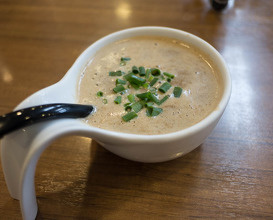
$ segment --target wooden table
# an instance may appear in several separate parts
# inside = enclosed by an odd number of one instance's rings
[[[39,211],[37,219],[193,219],[205,218],[210,219],[234,218],[239,219],[273,219],[273,14],[273,1],[265,0],[238,0],[226,11],[219,13],[212,10],[208,0],[137,0],[90,1],[86,0],[36,1],[24,1],[14,0],[0,2],[0,115],[11,111],[17,104],[31,94],[60,80],[81,52],[96,40],[112,32],[129,27],[149,25],[166,26],[191,32],[212,44],[224,57],[228,63],[233,80],[233,90],[230,102],[220,122],[209,138],[197,149],[181,158],[164,163],[150,164],[132,162],[114,155],[105,150],[94,141],[80,137],[67,137],[56,140],[45,152],[38,163],[35,180]],[[10,197],[5,184],[2,167],[0,173],[0,219],[21,219],[19,202]]]

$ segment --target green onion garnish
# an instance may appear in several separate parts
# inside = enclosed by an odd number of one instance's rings
[[[139,73],[139,69],[135,66],[132,67],[132,72],[135,74]]]
[[[140,85],[133,83],[131,83],[131,85],[134,89],[138,90],[140,87]]]
[[[166,83],[162,84],[158,90],[164,93],[165,93],[171,88],[171,84],[167,83],[169,82],[164,82]]]
[[[119,60],[121,60],[120,64],[121,66],[125,66],[127,61],[130,61],[132,59],[128,57],[121,57],[121,59]]]
[[[143,88],[148,89],[149,87],[149,83],[144,83],[143,86]]]
[[[146,102],[145,105],[145,107],[152,107],[154,103],[152,102]]]
[[[117,96],[114,101],[116,104],[120,104],[122,99],[122,97],[121,96]]]
[[[142,65],[140,68],[139,66],[139,75],[141,76],[145,76],[146,74],[145,69]]]
[[[146,69],[145,78],[148,79],[151,73],[151,69]]]
[[[144,92],[146,93],[137,94],[136,96],[140,99],[146,101],[151,101],[156,103],[160,102],[159,101],[155,95],[150,92]]]
[[[138,116],[137,113],[136,113],[133,111],[132,111],[128,113],[121,118],[126,122],[127,122],[137,117]]]
[[[142,103],[140,102],[136,102],[131,105],[131,106],[134,111],[134,112],[138,113],[143,107]]]
[[[149,117],[154,117],[160,114],[161,112],[162,114],[163,109],[162,108],[152,107],[148,107],[146,111],[146,115]]]
[[[160,79],[156,77],[154,78],[153,78],[149,85],[152,86]]]
[[[143,85],[146,81],[145,79],[137,76],[133,74],[127,74],[126,76],[126,80],[130,82],[131,84],[135,84],[141,86],[139,85]]]
[[[132,104],[133,103],[128,103],[124,104],[125,111],[131,111],[132,107],[131,108]]]
[[[97,94],[98,97],[103,97],[103,92],[102,91],[98,91]]]
[[[167,76],[169,78],[173,79],[174,77],[174,75],[167,72],[163,72],[163,75]]]
[[[126,83],[126,81],[118,78],[116,80],[116,85],[122,84],[123,85],[127,84]]]
[[[112,90],[116,93],[121,92],[125,90],[124,86],[123,85],[119,85],[117,86]]]
[[[148,101],[150,98],[151,92],[146,92],[144,93],[136,94],[137,97],[142,100]]]
[[[152,68],[151,70],[151,74],[154,76],[160,76],[161,75],[161,71],[160,70],[156,68]]]
[[[152,76],[150,76],[148,79],[149,83],[150,82],[155,78]]]
[[[160,100],[159,101],[157,104],[160,105],[166,101],[166,100],[171,96],[167,95],[165,96]]]
[[[175,98],[179,98],[181,96],[182,92],[182,88],[178,87],[174,87],[173,93]]]
[[[129,57],[121,57],[121,61],[130,61],[132,59]]]
[[[133,94],[129,94],[127,97],[130,102],[131,103],[135,102],[135,95]]]
[[[106,104],[108,103],[107,99],[103,99],[102,101],[105,105]]]
[[[128,79],[133,75],[132,71],[131,73],[129,73],[123,76],[124,79],[128,81]]]
[[[153,94],[151,92],[149,95],[149,100],[154,102],[158,104],[159,102],[158,98]]]
[[[114,92],[119,94],[114,101],[117,104],[121,104],[122,100],[122,95],[124,94],[132,88],[136,89],[136,90],[140,89],[147,92],[136,94],[129,94],[127,97],[129,101],[128,103],[124,104],[124,108],[128,113],[121,118],[126,122],[127,122],[137,117],[137,113],[145,107],[146,109],[146,115],[149,117],[154,117],[162,113],[163,109],[155,106],[156,105],[160,106],[162,104],[171,96],[166,94],[162,99],[159,100],[157,95],[158,91],[165,93],[173,86],[170,83],[175,76],[167,72],[163,72],[162,74],[160,69],[156,68],[148,68],[146,69],[142,66],[138,67],[133,65],[126,75],[121,70],[109,72],[109,76],[120,76],[124,75],[123,79],[117,78],[115,82],[116,82],[116,86],[113,90]],[[173,93],[176,98],[180,97],[182,93],[182,88],[178,87],[174,87]],[[120,65],[126,65],[126,62],[132,59],[128,57],[121,57],[120,61],[121,61]],[[159,80],[162,80],[163,84],[157,89],[157,86],[153,87]],[[97,92],[97,96],[103,97],[103,93],[101,91]],[[103,103],[107,104],[107,99],[103,99]],[[126,90],[127,87],[129,90]]]
[[[119,70],[120,71],[113,71],[109,72],[109,76],[120,76],[124,73],[123,72]]]

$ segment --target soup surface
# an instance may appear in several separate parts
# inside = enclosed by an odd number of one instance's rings
[[[170,133],[189,127],[199,122],[216,109],[222,94],[222,89],[221,78],[217,72],[216,68],[210,59],[205,54],[193,47],[178,40],[168,38],[147,36],[135,37],[115,42],[106,46],[96,53],[91,59],[79,78],[78,99],[79,103],[95,105],[97,111],[84,120],[92,126],[109,130],[127,133],[148,135]],[[162,113],[154,117],[147,117],[145,109],[138,112],[138,117],[126,122],[121,118],[127,113],[124,108],[124,104],[128,103],[127,95],[131,94],[145,92],[143,89],[137,90],[131,87],[122,92],[125,94],[116,94],[113,90],[116,85],[116,78],[123,79],[123,76],[110,77],[108,72],[121,70],[122,72],[127,73],[131,71],[133,66],[149,68],[157,68],[164,72],[172,73],[175,77],[170,82],[172,86],[167,92],[163,94],[159,92],[157,94],[158,99],[162,99],[164,96],[169,95],[168,99],[159,106],[163,109]],[[179,98],[174,98],[173,91],[173,87],[180,87],[184,90]],[[156,88],[160,87],[164,81],[161,79],[153,86]],[[116,104],[114,101],[118,95],[122,97],[120,104]],[[121,63],[121,57],[126,57],[131,60]],[[103,93],[102,98],[97,95],[98,91]]]

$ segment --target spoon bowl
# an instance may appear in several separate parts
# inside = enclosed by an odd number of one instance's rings
[[[35,124],[36,123],[52,120],[60,119],[65,118],[82,118],[86,117],[94,111],[94,107],[90,105],[71,104],[65,103],[56,103],[52,104],[49,104],[29,107],[29,108],[22,109],[12,112],[0,116],[0,138],[5,135],[18,129]]]

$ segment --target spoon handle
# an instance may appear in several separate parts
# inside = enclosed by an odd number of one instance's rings
[[[94,107],[90,105],[71,104],[63,103],[58,103],[54,104],[48,104],[37,106],[30,107],[28,108],[22,109],[0,116],[0,138],[9,133],[20,128],[39,122],[55,119],[68,118],[83,118],[89,115],[94,109]]]

